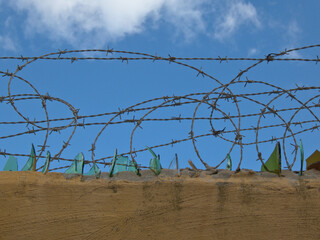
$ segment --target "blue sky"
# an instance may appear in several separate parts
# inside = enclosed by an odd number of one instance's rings
[[[142,52],[165,57],[169,55],[177,57],[243,57],[262,58],[271,53],[277,53],[284,50],[319,43],[319,1],[310,1],[287,0],[283,1],[207,0],[136,0],[102,1],[26,0],[6,1],[0,0],[0,56],[37,56],[66,49],[108,49]],[[182,95],[198,92],[208,92],[220,85],[211,79],[198,76],[196,71],[169,62],[135,61],[124,62],[118,61],[77,61],[72,64],[68,61],[38,60],[21,71],[19,75],[33,84],[41,94],[46,94],[63,99],[79,109],[79,115],[85,115],[116,111],[148,99],[165,96]],[[318,86],[319,64],[301,62],[265,62],[246,74],[249,79],[268,82],[287,89],[294,88],[295,84],[309,86]],[[191,121],[186,120],[181,123],[175,121],[165,122],[144,122],[142,128],[135,131],[133,146],[138,149],[188,137]],[[135,125],[127,123],[108,127],[96,144],[96,158],[113,155],[115,147],[121,153],[129,151],[130,135]],[[253,61],[230,62],[191,61],[187,63],[203,70],[226,84],[242,70],[254,63]],[[86,159],[91,159],[89,150],[102,125],[78,129],[71,141],[71,145],[63,152],[62,157],[73,158],[78,152],[83,151]],[[197,144],[204,160],[214,167],[226,156],[231,144],[218,138],[206,137],[198,140]],[[202,167],[190,141],[173,146],[155,149],[160,154],[163,166],[167,167],[177,152],[183,168],[187,166],[187,160],[191,159],[198,167]],[[36,135],[27,135],[11,138],[0,139],[0,148],[10,153],[29,153],[30,144],[41,145],[45,136],[43,132]],[[39,100],[17,102],[17,106],[28,119],[44,120],[45,116]],[[170,118],[174,116],[192,117],[196,105],[154,111],[148,118]],[[60,134],[51,134],[47,145],[53,156],[59,150],[70,134],[71,129],[67,129]],[[261,164],[256,161],[257,153],[254,145],[245,147],[242,167],[258,170]],[[318,147],[316,143],[319,139],[316,132],[307,132],[296,137],[303,140],[307,157]],[[60,103],[48,103],[49,118],[72,117],[70,110]],[[24,120],[4,101],[0,106],[0,122]],[[232,86],[233,93],[241,93],[273,90],[267,87],[259,85],[243,88],[243,84],[236,84]],[[27,131],[25,125],[8,125],[0,124],[1,136]],[[293,52],[286,57],[295,58],[316,58],[319,53],[318,47],[311,50]],[[22,60],[0,60],[0,70],[13,72]],[[12,84],[12,93],[34,93],[27,85],[16,80]],[[243,113],[258,113],[262,107],[243,101],[240,106]],[[198,120],[195,127],[197,134],[208,133],[210,126],[206,120]],[[273,104],[280,109],[297,106],[282,96]],[[261,132],[261,139],[283,134],[283,127]],[[8,78],[4,78],[0,83],[0,96],[8,96]],[[274,143],[261,144],[261,151],[266,159],[274,147]],[[151,155],[146,152],[137,155],[138,164],[147,165]],[[236,110],[233,104],[221,102],[221,108],[227,113],[235,114]],[[235,168],[239,160],[239,148],[235,147],[231,154]],[[210,113],[205,106],[201,106],[197,116],[208,117]],[[244,128],[257,124],[257,118],[243,120]],[[304,101],[317,94],[315,90],[307,94],[300,94],[298,98]],[[288,159],[293,159],[291,142],[289,138],[286,144]],[[105,53],[65,55],[79,57],[91,56],[105,57]],[[216,121],[217,129],[232,128],[231,124]],[[262,120],[262,124],[280,123],[271,116]],[[109,116],[89,120],[85,122],[105,122],[109,120]],[[303,119],[312,119],[309,113],[303,112],[296,118]],[[251,143],[255,136],[248,134],[243,140]],[[19,163],[20,169],[26,159],[20,156]],[[57,167],[65,164],[56,161],[51,165]],[[131,57],[124,54],[113,54],[114,57]],[[0,168],[4,165],[5,157],[1,156]],[[267,102],[271,99],[264,97],[260,101]],[[290,119],[291,115],[282,114],[284,118]],[[233,133],[226,138],[235,138]],[[295,164],[295,169],[299,169],[299,164]]]

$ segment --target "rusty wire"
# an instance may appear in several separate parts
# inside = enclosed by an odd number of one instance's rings
[[[110,165],[110,160],[113,156],[108,156],[97,158],[95,156],[96,145],[100,138],[110,126],[117,124],[134,124],[130,137],[130,149],[120,154],[129,154],[133,162],[137,162],[135,155],[148,150],[146,148],[134,149],[134,138],[135,132],[143,123],[148,122],[190,121],[191,126],[188,132],[188,137],[177,139],[173,136],[171,141],[151,146],[152,149],[175,145],[184,142],[191,141],[195,152],[199,159],[206,169],[217,168],[226,160],[227,156],[238,146],[240,150],[240,158],[236,171],[240,171],[241,164],[243,160],[243,148],[255,144],[258,158],[264,166],[265,160],[262,156],[259,146],[264,143],[282,140],[283,151],[287,167],[291,171],[296,160],[298,147],[296,136],[307,132],[311,134],[320,127],[320,121],[314,110],[320,106],[319,101],[320,95],[313,94],[304,102],[297,97],[297,93],[303,92],[320,91],[320,86],[300,87],[285,89],[267,82],[245,79],[243,75],[265,62],[288,61],[319,62],[319,57],[313,58],[286,58],[282,57],[292,52],[319,47],[319,44],[286,50],[278,53],[271,53],[262,58],[253,58],[213,57],[206,58],[196,57],[174,57],[170,55],[165,57],[138,52],[122,51],[111,49],[68,50],[59,51],[36,57],[12,57],[8,56],[0,57],[0,60],[22,60],[23,64],[18,66],[14,72],[0,71],[4,77],[9,77],[8,84],[8,96],[0,96],[0,103],[9,103],[12,108],[22,119],[15,121],[1,121],[0,125],[9,125],[26,124],[26,131],[0,136],[0,139],[14,138],[30,134],[36,134],[40,132],[46,132],[41,146],[40,152],[37,156],[36,161],[45,158],[43,154],[47,147],[48,139],[53,132],[59,132],[72,128],[71,133],[59,151],[52,157],[51,161],[71,162],[74,160],[61,157],[63,151],[67,149],[78,127],[95,126],[102,126],[93,141],[90,149],[91,153],[91,160],[85,160],[85,164],[93,163],[106,165]],[[117,111],[107,112],[90,115],[80,115],[75,107],[63,99],[42,94],[27,80],[19,76],[21,70],[38,60],[68,60],[72,63],[79,60],[103,60],[114,61],[119,60],[126,63],[137,60],[157,62],[164,61],[182,66],[195,71],[197,75],[208,78],[214,81],[217,87],[207,92],[200,92],[192,93],[182,96],[164,96],[146,100]],[[226,84],[199,68],[184,62],[193,60],[226,62],[231,61],[255,61],[250,65],[245,69],[240,71],[231,81]],[[214,137],[230,143],[231,146],[224,159],[220,160],[216,163],[205,161],[201,155],[196,140],[205,137]],[[32,100],[40,100],[46,119],[32,121],[19,110],[15,103],[19,101],[30,101]],[[161,109],[167,109],[187,106],[194,106],[192,116],[180,116],[151,118],[147,116]],[[74,117],[50,118],[46,103],[47,101],[58,102],[66,106]],[[11,83],[18,80],[30,87],[36,93],[11,94]],[[271,91],[235,93],[235,89],[244,89],[248,85],[262,85],[272,89]],[[282,136],[273,136],[269,138],[260,139],[261,130],[278,128],[283,127],[284,131]],[[273,103],[284,96],[288,97],[295,103],[294,107],[280,108],[275,108]],[[195,134],[195,125],[200,121],[209,121],[211,129],[207,133]],[[242,101],[250,102],[259,107],[254,111],[247,113],[241,113],[242,109],[238,102]],[[66,54],[85,53],[91,52],[106,54],[106,57],[65,57]],[[231,102],[236,110],[234,114],[230,114],[218,105],[223,101]],[[294,143],[294,157],[289,159],[286,147],[286,141],[289,137]],[[307,111],[313,119],[294,120],[295,116],[302,110]],[[207,117],[197,116],[199,110],[204,104],[211,111]],[[218,129],[214,126],[216,121],[228,122],[232,128],[227,127]],[[244,126],[243,122],[257,116],[256,126]],[[9,153],[0,148],[0,155],[29,156],[28,154],[18,153]],[[267,116],[271,116],[281,122],[270,121],[262,126],[262,120]],[[249,132],[255,132],[255,138],[250,140],[246,138]],[[290,119],[286,120],[282,115],[284,113],[292,113]],[[48,171],[63,169],[69,166],[63,166],[55,168],[48,168]],[[255,98],[262,96],[268,98],[267,103]],[[110,57],[111,54],[124,54],[124,56]],[[125,114],[133,114],[133,118],[125,118]],[[141,113],[143,117],[135,118],[137,113]],[[297,126],[301,126],[299,131],[293,130]],[[99,120],[104,117],[110,117],[110,119]],[[230,139],[230,133],[235,134]],[[118,116],[121,120],[115,120]],[[53,123],[59,124],[53,127]],[[45,127],[40,124],[46,123]],[[310,127],[311,123],[316,125]]]

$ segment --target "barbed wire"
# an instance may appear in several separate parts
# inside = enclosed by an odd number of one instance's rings
[[[259,146],[264,143],[282,140],[283,151],[287,167],[291,171],[296,159],[298,146],[296,136],[303,133],[313,134],[314,130],[318,130],[320,126],[320,121],[315,111],[320,105],[319,94],[320,86],[296,86],[296,88],[285,89],[268,82],[243,79],[245,74],[264,62],[283,61],[298,61],[318,63],[319,59],[318,55],[314,58],[284,58],[284,56],[295,51],[320,47],[320,45],[311,45],[282,51],[278,53],[271,53],[261,58],[207,57],[174,57],[170,55],[165,57],[140,52],[122,51],[112,49],[62,50],[36,57],[18,57],[6,56],[0,57],[0,60],[21,60],[23,65],[18,65],[14,72],[0,71],[3,77],[8,77],[8,94],[0,97],[0,103],[9,104],[22,120],[10,121],[1,121],[0,125],[25,125],[27,130],[0,136],[0,139],[16,138],[26,135],[44,132],[45,134],[40,151],[37,155],[36,162],[40,159],[44,159],[43,154],[47,148],[47,141],[53,133],[72,129],[59,151],[52,157],[51,161],[71,162],[74,160],[61,157],[62,153],[67,149],[78,127],[84,128],[88,131],[87,126],[100,126],[101,128],[91,144],[91,160],[84,160],[85,164],[96,164],[111,165],[106,161],[114,156],[96,158],[95,154],[97,143],[107,128],[113,125],[134,124],[130,137],[130,147],[128,151],[120,155],[130,155],[133,162],[137,163],[136,154],[147,151],[147,148],[134,149],[134,138],[136,130],[144,123],[169,122],[178,122],[187,121],[191,122],[191,126],[184,138],[176,139],[173,132],[170,141],[149,147],[153,149],[169,146],[174,146],[179,143],[191,141],[195,152],[199,159],[206,169],[218,168],[225,161],[227,157],[236,147],[240,147],[240,158],[236,171],[240,171],[243,158],[243,150],[245,146],[255,145],[259,161],[265,166]],[[120,61],[125,62],[140,60],[146,60],[154,62],[163,61],[182,66],[196,72],[197,77],[201,76],[213,80],[217,87],[207,92],[200,92],[192,93],[181,96],[168,96],[158,97],[139,102],[128,107],[114,111],[88,115],[79,115],[79,110],[63,99],[40,93],[33,84],[19,75],[22,69],[39,60],[69,60],[73,63],[79,60],[85,61],[94,60]],[[231,61],[254,61],[255,63],[242,70],[229,83],[223,83],[216,78],[199,68],[185,62],[184,61],[216,61],[221,63]],[[231,144],[230,148],[224,159],[220,160],[216,164],[207,162],[200,154],[197,140],[205,137],[214,137]],[[40,100],[46,119],[36,120],[31,120],[17,107],[16,102],[27,102],[33,100]],[[175,108],[180,108],[192,105],[193,112],[192,116],[182,116],[181,114],[170,117],[157,117],[153,118],[147,117],[161,109],[165,111]],[[48,101],[53,103],[57,102],[66,106],[73,117],[50,118],[47,106]],[[12,81],[20,81],[28,85],[35,93],[12,94]],[[265,129],[276,129],[283,128],[283,136],[274,136],[260,139],[261,131]],[[195,134],[195,124],[200,121],[208,121],[210,126],[208,132],[200,134]],[[67,54],[92,53],[92,52],[106,54],[106,57],[89,57],[63,56]],[[275,107],[275,102],[284,97],[290,99],[293,107]],[[289,138],[293,141],[294,153],[293,159],[289,160],[286,148],[286,142]],[[246,92],[246,87],[254,85],[270,88],[271,90]],[[0,150],[0,155],[7,156],[29,156],[29,154],[17,153],[9,153],[4,149]],[[200,108],[205,105],[210,112],[209,116],[197,116]],[[295,120],[296,116],[303,110],[308,114],[309,120],[305,115],[303,120]],[[248,109],[243,110],[245,105],[256,105],[255,109],[248,113]],[[247,126],[253,117],[257,117],[256,126]],[[70,165],[53,168],[48,167],[48,172],[66,168]],[[262,121],[271,115],[273,119],[262,125]],[[226,103],[234,106],[227,109],[219,106]],[[110,57],[109,54],[124,54],[124,56]],[[299,99],[298,94],[304,92],[304,100]],[[230,109],[236,109],[235,113],[231,114]],[[234,93],[240,89],[244,93]],[[42,167],[38,166],[32,170],[38,170]],[[290,117],[283,117],[285,113]],[[300,126],[300,130],[294,129]],[[139,118],[137,114],[142,114]],[[221,128],[217,126],[225,125]],[[259,98],[264,97],[263,101]]]

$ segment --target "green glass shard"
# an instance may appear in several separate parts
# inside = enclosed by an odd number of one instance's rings
[[[83,174],[84,161],[84,157],[83,153],[79,153],[75,158],[73,163],[72,164],[65,172],[65,173],[70,174]]]
[[[128,161],[128,157],[124,156],[118,156],[117,159],[114,169],[113,174],[115,174],[119,172],[127,171]]]
[[[277,142],[274,150],[267,161],[266,163],[265,161],[265,166],[263,164],[261,167],[261,171],[267,171],[276,173],[280,175],[281,171],[281,151],[280,144],[281,143]],[[264,167],[266,166],[266,168]]]
[[[111,177],[115,174],[119,172],[127,171],[128,164],[129,160],[128,157],[124,156],[118,156],[117,154],[117,150],[116,148],[114,155],[111,166],[109,176]]]
[[[175,169],[175,158],[173,158],[169,165],[168,169]]]
[[[132,161],[131,159],[129,162],[128,168],[128,172],[129,171],[135,172],[138,176],[139,174],[140,176],[137,163]]]
[[[138,175],[140,176],[140,175],[137,163],[130,160],[129,162],[129,158],[126,156],[118,156],[117,154],[117,150],[116,148],[113,159],[111,163],[110,171],[109,175],[111,178],[114,174],[125,171],[130,171],[134,172]]]
[[[3,171],[18,171],[18,167],[17,158],[13,156],[9,156],[9,157],[3,169]]]
[[[146,145],[147,148],[154,158],[158,158],[157,157],[153,150],[151,149],[147,146]]]
[[[49,163],[51,159],[51,155],[49,151],[47,151],[46,160],[44,165],[42,169],[42,173],[45,174],[46,173],[49,166]]]
[[[150,161],[149,167],[151,171],[152,171],[156,174],[154,175],[159,175],[161,171],[162,168],[160,162],[160,158],[159,154],[157,158],[156,154],[148,147],[147,148],[152,155],[153,157]]]
[[[95,174],[96,178],[99,178],[101,174],[101,171],[98,166],[94,163],[90,170],[88,170],[90,171],[84,174],[85,175],[90,176],[94,176]]]
[[[117,149],[115,149],[115,151],[113,159],[111,163],[110,171],[109,176],[110,177],[114,176],[113,175],[114,168],[117,160]]]
[[[303,168],[304,154],[304,150],[301,138],[300,141],[300,152],[301,156],[300,154],[301,158],[301,168],[299,174],[301,177],[303,173]]]
[[[232,163],[231,158],[229,154],[227,154],[227,164],[226,169],[232,171]]]
[[[176,153],[175,155],[175,159],[174,157],[170,163],[168,168],[171,169],[173,169],[177,171],[177,175],[180,176],[180,171],[178,159],[178,155]]]
[[[35,161],[35,149],[33,144],[32,143],[30,156],[27,162],[23,168],[22,167],[21,171],[32,171],[33,169],[33,165]]]

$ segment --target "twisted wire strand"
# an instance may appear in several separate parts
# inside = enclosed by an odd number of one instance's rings
[[[14,121],[1,121],[0,125],[9,126],[21,125],[25,124],[28,130],[0,136],[0,139],[14,138],[45,132],[40,151],[36,158],[34,170],[39,170],[42,166],[36,168],[37,161],[46,157],[42,155],[47,148],[46,144],[53,132],[60,132],[72,128],[71,132],[62,146],[54,155],[50,161],[72,162],[74,160],[61,157],[62,153],[67,149],[78,127],[95,126],[101,126],[100,130],[95,137],[91,146],[91,160],[84,160],[85,164],[96,164],[111,165],[106,160],[114,156],[95,158],[97,143],[103,134],[113,125],[133,123],[134,127],[131,132],[129,150],[121,155],[130,155],[133,162],[137,163],[136,154],[147,151],[147,147],[135,150],[133,139],[137,129],[144,123],[183,121],[191,121],[191,125],[186,137],[170,141],[156,145],[150,146],[151,149],[160,148],[184,142],[191,141],[196,155],[206,169],[218,168],[238,145],[240,149],[240,158],[236,171],[239,171],[243,160],[243,149],[247,146],[255,145],[258,157],[262,165],[267,169],[259,147],[264,143],[282,140],[283,152],[288,170],[291,170],[296,160],[298,149],[296,136],[303,133],[313,134],[320,126],[320,121],[316,113],[320,103],[318,94],[310,95],[307,100],[300,100],[296,95],[301,92],[315,92],[320,90],[320,86],[301,87],[285,89],[265,81],[243,79],[245,74],[265,62],[289,61],[313,62],[318,63],[320,57],[312,58],[285,58],[284,56],[295,51],[317,48],[320,44],[295,48],[275,53],[271,53],[262,58],[206,57],[163,57],[146,53],[109,49],[64,50],[46,54],[36,57],[18,57],[6,56],[0,57],[0,60],[20,60],[24,63],[17,67],[14,72],[0,71],[4,77],[9,77],[8,84],[8,96],[0,96],[0,103],[8,103],[21,119]],[[196,72],[197,77],[201,76],[212,80],[218,86],[207,92],[198,92],[187,94],[183,96],[168,96],[158,97],[139,102],[123,109],[116,111],[87,115],[78,115],[79,110],[63,99],[40,93],[32,83],[21,77],[22,69],[39,60],[45,61],[56,60],[69,60],[73,63],[79,60],[85,61],[96,60],[119,61],[126,62],[140,60],[146,60],[154,62],[163,61],[181,66]],[[234,76],[229,82],[224,83],[203,70],[183,61],[215,61],[219,62],[238,61],[255,62]],[[211,137],[231,144],[226,156],[214,166],[203,159],[198,148],[197,139]],[[34,100],[40,101],[46,119],[31,121],[29,117],[21,112],[15,103],[19,101],[26,102]],[[181,116],[148,118],[149,114],[154,114],[160,109],[164,110],[187,106],[194,106],[192,116]],[[69,109],[73,117],[50,118],[47,106],[47,101],[61,103]],[[271,91],[261,91],[238,93],[238,84],[244,84],[244,89],[247,85],[258,84],[271,88]],[[12,82],[18,80],[24,83],[34,91],[33,93],[12,94]],[[283,135],[265,139],[260,139],[260,129],[270,129],[284,127]],[[294,107],[275,108],[270,106],[285,96],[295,103]],[[207,133],[195,134],[195,124],[200,121],[208,121],[211,129]],[[291,139],[294,143],[294,158],[290,160],[287,153],[286,145],[286,139]],[[82,54],[84,53],[99,53],[106,54],[106,57],[88,57],[64,56],[68,54]],[[243,101],[259,106],[257,111],[249,112],[238,103]],[[313,118],[293,121],[302,110],[307,111]],[[263,125],[261,123],[264,118],[272,115],[282,123],[271,123]],[[234,129],[219,129],[215,126],[217,121],[225,121]],[[234,115],[218,105],[232,104],[236,111]],[[198,116],[199,110],[205,104],[209,110],[209,116]],[[243,126],[249,118],[257,118],[256,126],[250,127]],[[0,149],[0,155],[29,156],[28,154],[16,153],[10,153]],[[255,132],[255,139],[245,141],[246,132]],[[71,165],[52,168],[48,167],[47,171],[61,170]],[[269,99],[267,103],[254,99],[261,96]],[[107,56],[111,54],[124,54],[125,56],[114,57]],[[94,119],[108,117],[108,120],[98,121]],[[292,113],[287,121],[283,115]],[[130,119],[125,118],[125,114],[134,116]],[[294,130],[297,126],[301,128],[298,132]],[[139,113],[143,115],[138,118],[134,117]],[[139,165],[142,169],[148,167]],[[230,139],[230,134],[235,134]],[[84,122],[90,120],[96,122]],[[312,128],[309,124],[315,124]],[[52,126],[53,122],[57,126]],[[318,103],[312,102],[318,100]],[[120,120],[116,120],[119,116]],[[81,118],[83,122],[79,122]]]

